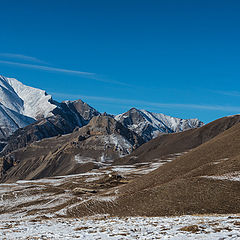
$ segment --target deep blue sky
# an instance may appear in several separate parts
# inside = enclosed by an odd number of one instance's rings
[[[26,84],[43,89],[52,94],[54,99],[61,101],[81,98],[100,111],[116,114],[126,111],[131,107],[143,108],[152,111],[183,118],[199,118],[206,123],[222,116],[240,113],[240,1],[236,0],[215,1],[207,0],[167,0],[163,1],[119,0],[84,0],[36,0],[32,1],[16,0],[0,1],[0,74],[9,77],[14,77]]]

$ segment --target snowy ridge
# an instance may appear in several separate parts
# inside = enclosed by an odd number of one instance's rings
[[[85,173],[34,180],[21,180],[14,183],[0,184],[0,224],[1,228],[0,235],[0,239],[108,239],[113,240],[126,239],[144,239],[148,240],[157,239],[186,240],[205,239],[209,240],[222,239],[240,239],[240,234],[239,230],[240,222],[240,218],[239,214],[209,214],[187,215],[152,217],[136,216],[120,217],[112,217],[107,214],[101,215],[97,212],[92,211],[91,216],[79,217],[67,217],[67,214],[72,212],[78,205],[83,205],[90,209],[93,204],[97,202],[101,204],[113,206],[120,193],[119,191],[122,186],[110,186],[108,181],[106,185],[102,181],[108,179],[119,174],[124,176],[123,181],[129,181],[145,174],[143,170],[153,171],[155,167],[151,166],[147,166],[146,162],[146,166],[140,165],[105,166]],[[96,193],[82,193],[76,196],[76,190],[92,190],[92,186],[97,186],[101,181],[101,186]],[[80,188],[77,186],[84,186]]]
[[[7,78],[0,75],[0,138],[6,138],[19,128],[24,127],[32,123],[37,119],[43,117],[47,117],[52,115],[52,110],[56,108],[57,106],[51,103],[51,96],[47,95],[45,91],[27,86],[23,84],[17,80],[13,78]]]
[[[10,126],[13,128],[21,128],[25,126],[27,124],[31,124],[35,120],[31,118],[18,113],[12,110],[7,108],[3,105],[0,102],[0,118],[3,123],[7,124],[10,123]],[[8,125],[5,125],[5,126],[6,127]]]
[[[144,110],[140,110],[133,108],[128,111],[128,112],[115,116],[115,120],[119,121],[126,127],[135,132],[139,135],[143,137],[146,141],[150,140],[156,137],[161,133],[171,133],[184,131],[189,129],[203,126],[203,122],[202,122],[197,119],[182,119],[169,116],[159,113],[152,113],[148,111]]]
[[[157,128],[162,127],[162,125],[163,125],[172,130],[172,132],[179,132],[183,131],[187,129],[194,128],[198,125],[200,121],[197,119],[184,119],[168,116],[161,113],[152,113],[145,110],[139,110],[148,117],[153,125],[153,126]]]
[[[6,107],[12,110],[22,114],[24,106],[23,107],[24,103],[23,100],[19,97],[11,85],[8,83],[7,78],[0,76],[0,103]]]
[[[22,108],[20,113],[22,113],[22,114],[36,119],[40,117],[47,117],[52,115],[54,115],[50,112],[57,107],[56,105],[51,103],[51,99],[52,99],[51,95],[49,95],[43,90],[27,86],[23,84],[17,80],[13,78],[4,78],[7,83],[11,86],[17,95],[23,102],[23,108]]]

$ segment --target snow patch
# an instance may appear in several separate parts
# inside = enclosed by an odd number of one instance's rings
[[[237,171],[237,172],[228,173],[223,175],[217,176],[201,176],[204,178],[219,180],[223,180],[234,181],[240,181],[240,172]]]
[[[88,157],[84,157],[78,154],[79,155],[75,155],[74,159],[77,163],[82,164],[88,163],[91,162],[95,162],[95,159]]]
[[[132,146],[130,142],[122,136],[120,135],[114,134],[110,134],[112,135],[108,135],[104,136],[105,147],[106,146],[110,144],[110,145],[114,145],[117,152],[119,152],[119,156],[122,157],[131,153],[132,149]]]

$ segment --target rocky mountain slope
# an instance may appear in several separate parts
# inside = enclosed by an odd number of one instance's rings
[[[134,131],[145,139],[146,142],[156,137],[161,134],[168,133],[181,132],[189,129],[196,128],[203,126],[203,122],[202,122],[197,119],[182,119],[169,116],[159,113],[152,113],[148,111],[144,110],[139,110],[135,108],[131,108],[128,112],[115,116],[115,119],[120,122],[131,130]]]
[[[66,121],[66,126],[67,125],[73,125],[70,130],[60,128],[58,134],[63,133],[68,133],[78,126],[80,127],[87,124],[92,117],[100,114],[96,110],[80,100],[76,101],[67,101],[60,103],[53,101],[51,95],[48,95],[45,91],[27,86],[13,78],[7,78],[0,75],[0,139],[8,137],[17,130],[37,121],[37,125],[43,129],[44,122],[49,121],[52,125],[56,124],[55,129],[60,126],[55,122]],[[49,127],[44,131],[47,132]],[[58,120],[61,116],[62,120]],[[48,136],[52,136],[51,132]]]
[[[60,134],[65,134],[70,133],[77,127],[81,127],[87,124],[93,116],[101,115],[98,111],[91,107],[87,104],[80,100],[74,101],[67,101],[60,103],[53,101],[51,96],[46,93],[45,91],[27,86],[15,79],[0,76],[0,153],[4,147],[4,151],[0,154],[3,155],[17,149],[25,146],[29,143],[40,140],[44,138],[56,136]]]
[[[107,163],[111,162],[115,159],[128,154],[145,142],[144,140],[136,134],[112,118],[107,116],[98,116],[91,119],[90,123],[82,128],[77,129],[71,134],[49,138],[31,144],[25,147],[6,155],[0,159],[1,179],[3,181],[14,181],[20,179],[33,179],[58,175],[74,174],[88,171],[94,168],[98,168]]]

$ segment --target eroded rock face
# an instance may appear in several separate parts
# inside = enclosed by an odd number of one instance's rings
[[[96,134],[100,133],[104,135],[117,134],[122,136],[129,141],[131,145],[137,147],[143,144],[145,141],[134,132],[130,130],[124,126],[122,124],[111,117],[107,116],[97,116],[92,119],[87,127],[91,133]]]
[[[14,181],[20,179],[33,179],[53,176],[79,173],[88,171],[94,168],[98,168],[105,164],[108,164],[120,157],[125,156],[130,153],[139,146],[144,143],[144,140],[135,133],[131,131],[115,120],[112,117],[100,115],[92,118],[92,119],[87,125],[75,130],[70,134],[48,138],[28,145],[24,148],[21,148],[6,155],[0,159],[2,162],[2,166],[1,173],[2,177],[1,181]]]

